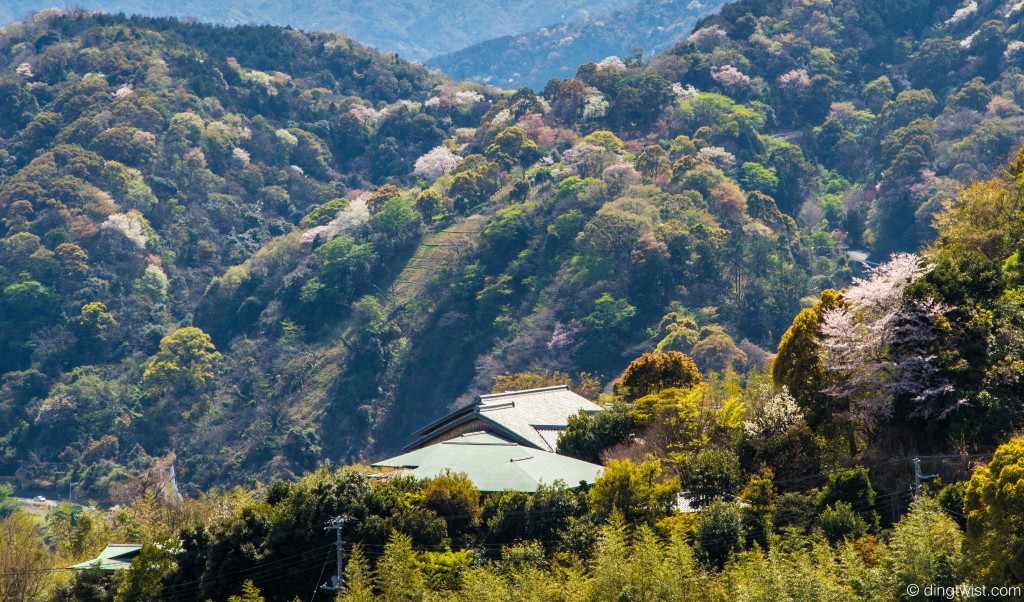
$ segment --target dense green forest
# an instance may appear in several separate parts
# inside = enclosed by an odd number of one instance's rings
[[[729,150],[674,131],[691,131],[683,102],[668,81],[639,67],[600,71],[623,82],[621,98],[608,99],[580,80],[567,80],[543,95],[458,86],[386,55],[377,55],[334,35],[255,27],[228,29],[169,21],[73,13],[42,16],[4,31],[11,58],[5,88],[6,176],[0,190],[5,214],[3,416],[5,458],[23,483],[58,486],[106,500],[141,470],[173,463],[186,490],[300,474],[327,458],[348,460],[395,450],[415,428],[463,395],[488,390],[498,374],[538,367],[611,380],[638,351],[654,348],[690,352],[702,370],[745,372],[763,363],[805,298],[845,281],[843,255],[808,235],[775,205],[768,146],[757,155],[769,167],[743,167]],[[765,115],[715,95],[729,110],[720,117],[766,131]],[[663,147],[640,131],[671,117]],[[772,147],[799,149],[765,134]]]
[[[52,10],[0,30],[0,465],[16,484],[119,505],[109,512],[62,503],[40,528],[20,511],[0,523],[0,575],[43,577],[0,581],[13,600],[306,600],[333,561],[327,518],[349,514],[345,600],[807,600],[980,599],[978,593],[916,593],[907,587],[1024,584],[1022,373],[1024,369],[1024,151],[1021,5],[1014,2],[739,1],[698,24],[690,38],[652,59],[635,54],[580,66],[573,77],[515,91],[461,83],[333,34],[254,26],[229,28],[159,19]],[[533,494],[481,493],[464,477],[369,479],[361,464],[398,450],[415,429],[479,393],[567,382],[608,409],[574,417],[558,442],[558,452],[605,465],[604,476],[590,488],[555,483]],[[132,569],[113,577],[57,569],[93,556],[111,539],[146,545]]]
[[[231,28],[76,12],[43,14],[3,30],[7,74],[3,84],[3,311],[0,421],[6,465],[20,482],[108,499],[140,472],[173,464],[184,490],[302,474],[324,461],[379,457],[400,447],[413,429],[492,386],[499,374],[533,370],[589,374],[604,386],[646,350],[686,352],[704,373],[762,371],[794,316],[815,303],[823,289],[845,287],[854,271],[844,249],[867,249],[880,262],[892,251],[914,250],[935,236],[931,217],[963,182],[990,174],[1015,147],[1022,118],[1013,97],[1021,77],[1013,62],[1014,10],[994,3],[976,11],[907,6],[744,2],[729,5],[674,49],[646,63],[635,57],[582,66],[575,77],[513,92],[453,82],[338,36],[264,27]],[[953,40],[981,24],[993,47]]]
[[[347,515],[344,580],[339,600],[808,600],[1019,600],[1024,552],[1021,493],[1024,439],[1007,434],[1020,426],[1019,386],[1021,281],[1018,247],[1024,227],[1024,149],[1003,176],[975,184],[938,216],[939,239],[919,255],[899,255],[840,293],[829,289],[788,328],[770,373],[701,375],[693,361],[677,350],[643,354],[615,381],[608,411],[576,417],[559,440],[559,452],[605,462],[605,474],[589,487],[571,489],[558,482],[532,493],[504,492],[482,494],[462,475],[446,474],[420,482],[410,477],[368,478],[369,468],[323,466],[301,478],[176,500],[159,473],[140,483],[132,501],[107,513],[64,502],[46,516],[45,538],[24,512],[16,512],[0,522],[0,566],[4,575],[43,575],[37,579],[7,579],[2,586],[11,599],[90,600],[215,600],[244,601],[304,599],[334,562],[332,538],[322,527],[331,516]],[[92,556],[109,540],[141,541],[145,547],[130,569],[113,576],[87,571],[69,575],[54,568]],[[509,375],[498,380],[502,388],[567,378],[550,372]],[[872,355],[857,355],[856,369],[834,353],[874,335]],[[991,452],[940,444],[955,431],[985,445]],[[953,380],[970,400],[944,403],[942,381]],[[915,477],[916,460],[928,473],[926,481]],[[934,349],[909,348],[907,342],[934,345]],[[687,511],[680,511],[678,492],[684,492]],[[314,600],[334,595],[314,590]]]

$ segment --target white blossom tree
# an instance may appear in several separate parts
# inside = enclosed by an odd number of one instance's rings
[[[562,153],[562,162],[574,168],[582,177],[589,177],[599,174],[610,160],[613,154],[601,147],[587,143],[580,143]]]
[[[777,79],[780,89],[786,92],[793,93],[797,93],[801,92],[810,86],[810,78],[806,69],[801,68],[799,69],[794,69],[784,74],[780,75]]]
[[[751,83],[751,78],[732,65],[725,65],[720,67],[713,67],[711,76],[714,81],[727,88],[733,90],[742,90],[748,88]]]
[[[688,84],[684,87],[681,83],[677,82],[672,84],[672,90],[677,99],[682,102],[689,102],[695,99],[699,92],[694,86]]]
[[[128,214],[122,213],[116,213],[108,216],[106,220],[100,225],[100,230],[117,232],[124,236],[140,249],[144,249],[147,243],[147,239],[143,230],[143,225],[140,220]]]
[[[383,112],[378,111],[372,107],[361,105],[353,105],[348,112],[364,125],[374,125],[383,117]]]
[[[622,186],[639,183],[641,180],[641,175],[630,163],[623,161],[612,164],[604,169],[601,176],[603,180],[611,185]]]
[[[978,12],[978,3],[973,0],[957,10],[950,18],[945,21],[945,25],[952,25],[965,20],[969,17]]]
[[[302,233],[301,239],[302,245],[310,245],[317,241],[322,243],[333,239],[343,234],[347,234],[355,231],[369,223],[371,217],[367,202],[368,194],[363,194],[350,202],[345,208],[338,212],[335,218],[327,224],[308,229]]]
[[[130,97],[134,94],[134,87],[130,84],[125,84],[118,88],[113,94],[114,100],[121,100]]]
[[[703,147],[699,152],[698,156],[709,161],[721,170],[728,170],[735,166],[736,160],[735,156],[724,148],[715,146]]]
[[[606,69],[610,70],[621,71],[626,69],[625,63],[618,57],[613,55],[607,57],[598,63],[597,66],[600,69]]]
[[[251,160],[250,154],[244,149],[239,147],[235,147],[232,151],[232,155],[234,159],[244,166],[249,165]]]
[[[480,94],[476,92],[468,90],[462,90],[455,92],[452,96],[453,103],[460,105],[469,105],[484,101],[484,97]]]
[[[418,158],[414,166],[414,174],[419,177],[432,181],[451,171],[459,162],[461,158],[446,147],[439,146]]]
[[[944,307],[932,299],[908,299],[905,294],[907,288],[933,268],[915,254],[895,254],[889,261],[872,270],[867,279],[855,279],[854,286],[844,293],[844,305],[826,311],[821,319],[823,366],[836,377],[829,393],[838,399],[847,402],[853,415],[870,427],[875,421],[893,416],[895,400],[902,397],[910,400],[913,406],[907,417],[944,417],[956,404],[950,401],[952,388],[949,382],[941,376],[931,352],[938,338],[938,326]]]
[[[785,433],[788,428],[803,417],[795,399],[789,392],[788,388],[784,386],[777,390],[769,384],[760,384],[745,403],[745,419],[743,423],[744,432],[749,437],[756,439],[764,439]]]
[[[710,52],[729,38],[724,29],[716,25],[712,25],[700,29],[692,33],[688,39],[700,52]]]
[[[583,117],[588,120],[602,118],[607,112],[609,103],[601,93],[597,93],[586,96],[584,102]]]

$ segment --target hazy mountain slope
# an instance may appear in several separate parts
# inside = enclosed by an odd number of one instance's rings
[[[491,39],[454,52],[430,59],[427,64],[443,71],[460,80],[465,79],[513,88],[529,86],[539,89],[552,77],[571,77],[579,65],[611,56],[625,57],[638,47],[643,48],[647,56],[670,48],[675,42],[688,36],[697,20],[717,10],[726,0],[642,0],[634,5],[613,12],[595,13],[590,18],[551,25],[530,32]]]
[[[205,21],[230,25],[255,23],[260,24],[289,25],[307,30],[328,30],[340,32],[372,47],[420,61],[439,54],[451,52],[493,37],[524,32],[549,24],[628,6],[635,0],[517,0],[509,2],[490,0],[403,0],[384,2],[372,0],[336,0],[239,2],[231,0],[87,0],[68,2],[57,0],[6,0],[0,7],[0,24],[24,17],[28,12],[64,4],[88,9],[162,16],[193,17]]]

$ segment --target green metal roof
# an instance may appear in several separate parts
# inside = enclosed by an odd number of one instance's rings
[[[405,469],[405,473],[422,479],[435,477],[447,470],[464,473],[481,491],[488,492],[508,490],[534,492],[541,483],[550,484],[560,480],[570,487],[578,486],[580,482],[593,483],[601,473],[603,467],[573,458],[516,444],[484,432],[467,434],[376,463],[371,466]]]
[[[80,570],[98,569],[107,571],[122,570],[130,568],[131,562],[139,553],[143,546],[139,544],[108,544],[98,557],[94,559],[68,567],[69,569]]]

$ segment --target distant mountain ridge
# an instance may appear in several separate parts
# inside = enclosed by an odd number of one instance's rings
[[[539,28],[529,33],[499,37],[429,60],[427,65],[441,70],[458,80],[464,79],[512,88],[527,86],[539,89],[552,77],[571,78],[579,65],[600,60],[609,56],[625,56],[637,48],[643,48],[647,55],[670,49],[675,43],[687,37],[699,19],[717,12],[726,2],[722,0],[643,0],[630,6],[587,18]]]
[[[304,2],[297,0],[261,1],[241,3],[229,0],[90,0],[71,2],[64,0],[7,0],[0,4],[0,24],[23,18],[29,13],[57,5],[152,16],[192,17],[203,21],[231,25],[255,23],[292,26],[309,31],[330,30],[340,32],[378,50],[397,53],[406,58],[422,61],[436,55],[453,52],[494,37],[527,32],[545,25],[605,13],[630,6],[636,0],[517,0],[506,2],[491,0],[464,0],[458,3],[441,0],[398,0],[382,3],[369,0],[349,0],[342,2],[315,0]]]

